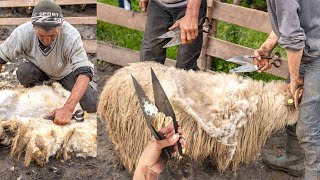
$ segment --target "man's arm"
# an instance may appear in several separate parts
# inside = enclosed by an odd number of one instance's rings
[[[170,30],[180,27],[181,36],[182,44],[188,44],[192,43],[193,39],[194,41],[198,35],[198,21],[199,11],[201,3],[201,0],[189,0],[187,6],[186,12],[184,17],[176,21],[169,29]]]
[[[0,64],[0,72],[1,72],[3,64]]]
[[[298,86],[303,84],[303,80],[301,79],[300,78],[299,72],[299,68],[301,60],[303,53],[303,49],[299,50],[298,51],[287,48],[286,50],[287,54],[288,62],[290,77],[290,91],[293,96],[295,95],[295,91],[297,90]],[[301,91],[300,93],[302,93]]]
[[[57,109],[48,115],[55,115],[54,123],[61,125],[69,124],[72,117],[72,114],[77,104],[80,100],[85,92],[90,81],[90,79],[88,76],[81,74],[77,77],[77,78],[76,82],[73,88],[69,97],[66,102],[62,108]]]

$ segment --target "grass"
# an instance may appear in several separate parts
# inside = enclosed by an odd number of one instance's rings
[[[98,21],[97,28],[97,36],[98,40],[110,42],[113,44],[138,51],[140,50],[143,37],[143,32],[141,31],[134,30],[100,21]],[[218,26],[217,37],[220,39],[235,43],[237,44],[255,49],[259,48],[262,43],[264,42],[268,35],[268,34],[259,32],[246,28],[219,21]],[[230,63],[220,59],[215,58],[212,65],[212,69],[215,71],[220,71],[227,72],[238,65]],[[284,79],[265,73],[257,73],[242,73],[241,75],[250,77],[254,79],[266,81],[275,80],[279,80]],[[172,47],[167,49],[167,57],[175,60],[178,49],[177,47]],[[100,2],[116,6],[118,6],[118,0],[97,0]],[[280,52],[283,57],[285,57],[285,51],[277,46],[273,52]],[[132,6],[134,11],[140,11],[138,6],[138,2],[132,1]]]

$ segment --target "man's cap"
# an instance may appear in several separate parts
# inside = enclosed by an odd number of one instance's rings
[[[63,21],[63,15],[61,7],[53,2],[52,2],[48,0],[45,0],[41,1],[35,6],[31,17],[33,25],[45,27],[55,27],[60,25]]]

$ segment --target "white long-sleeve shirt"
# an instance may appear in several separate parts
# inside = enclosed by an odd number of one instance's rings
[[[19,55],[23,55],[26,59],[34,64],[48,75],[51,79],[59,80],[63,78],[73,71],[79,68],[87,67],[93,72],[93,64],[88,60],[87,55],[83,47],[83,46],[80,34],[74,27],[67,22],[64,21],[62,25],[61,30],[55,40],[52,44],[48,51],[40,49],[40,43],[36,35],[36,33],[31,22],[25,23],[17,27],[5,41],[0,46],[0,58],[7,62],[11,61]]]

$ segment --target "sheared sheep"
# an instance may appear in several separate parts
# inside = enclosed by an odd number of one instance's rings
[[[62,156],[64,159],[68,159],[72,156],[87,157],[96,157],[97,153],[96,131],[97,127],[95,114],[85,114],[85,122],[80,122],[72,121],[70,125],[60,126],[55,124],[50,120],[42,119],[46,114],[55,109],[63,106],[70,93],[66,90],[58,83],[53,83],[52,87],[46,85],[40,86],[36,86],[32,88],[25,88],[19,87],[13,90],[0,88],[0,144],[12,147],[11,155],[20,157],[25,152],[24,162],[27,167],[34,160],[38,165],[43,166],[48,162],[50,157],[54,156],[58,158]],[[81,109],[79,103],[75,109]]]
[[[182,121],[183,136],[186,141],[185,153],[197,162],[201,163],[209,158],[213,164],[217,164],[219,170],[224,171],[229,166],[236,172],[239,163],[249,163],[257,157],[266,141],[273,131],[281,129],[285,126],[294,124],[297,120],[298,112],[292,107],[287,105],[287,100],[290,96],[286,82],[281,81],[266,83],[238,76],[234,74],[198,72],[180,70],[151,62],[135,63],[119,70],[107,81],[101,94],[98,106],[98,114],[101,118],[106,120],[110,138],[115,148],[119,152],[120,160],[127,169],[132,172],[137,164],[139,156],[150,139],[151,135],[144,119],[132,81],[131,74],[135,77],[145,90],[148,97],[153,101],[153,92],[151,82],[150,68],[152,67],[160,81],[175,111],[178,121]],[[171,122],[159,112],[153,125],[159,129]]]

